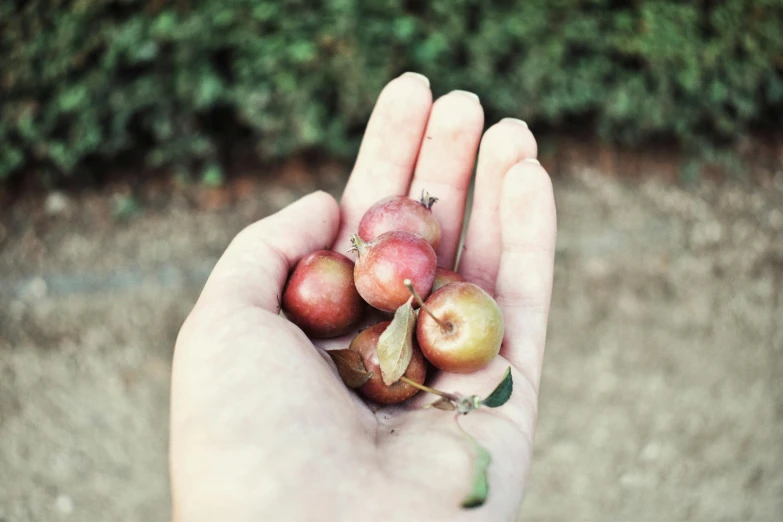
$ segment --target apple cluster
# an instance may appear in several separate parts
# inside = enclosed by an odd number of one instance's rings
[[[432,205],[438,200],[425,193],[419,201],[401,196],[388,197],[374,204],[364,215],[351,241],[357,258],[355,263],[343,254],[327,250],[315,251],[299,261],[290,275],[282,297],[282,309],[285,316],[312,338],[333,338],[356,331],[371,306],[382,320],[357,332],[339,360],[331,352],[345,383],[358,391],[367,399],[380,404],[394,404],[408,399],[417,393],[427,377],[428,364],[446,372],[469,373],[482,369],[499,353],[504,333],[503,317],[499,306],[491,296],[477,285],[468,282],[458,273],[438,266],[436,251],[441,238],[441,227],[432,212]]]

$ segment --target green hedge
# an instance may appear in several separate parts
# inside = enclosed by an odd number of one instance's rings
[[[783,90],[783,1],[567,0],[324,0],[0,0],[0,180],[20,171],[46,173],[52,179],[82,174],[91,160],[142,152],[148,165],[204,169],[215,177],[226,144],[251,143],[262,157],[271,158],[304,148],[316,148],[339,154],[352,153],[375,98],[385,82],[407,69],[421,72],[432,78],[436,94],[458,87],[479,93],[490,118],[511,114],[538,125],[554,126],[579,118],[607,138],[626,142],[671,135],[693,149],[705,143],[729,143],[754,125],[781,113]]]

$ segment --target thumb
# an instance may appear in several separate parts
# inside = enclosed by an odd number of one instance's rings
[[[197,307],[206,306],[230,309],[248,306],[260,307],[274,312],[278,312],[281,293],[289,272],[298,260],[315,250],[328,249],[334,240],[339,226],[339,208],[334,198],[325,192],[319,191],[305,196],[280,211],[245,228],[233,240],[213,270],[199,299]]]

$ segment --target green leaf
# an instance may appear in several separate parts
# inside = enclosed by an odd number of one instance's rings
[[[473,481],[471,489],[467,496],[462,501],[461,506],[464,508],[474,508],[483,505],[488,495],[489,489],[487,474],[487,470],[492,460],[491,455],[487,449],[482,446],[472,437],[463,431],[463,433],[473,446],[474,452],[474,470]]]
[[[115,218],[119,220],[126,220],[130,218],[141,211],[141,207],[138,201],[130,194],[115,197],[112,213]]]
[[[411,360],[413,351],[412,342],[413,331],[416,320],[416,315],[412,305],[413,296],[405,304],[398,308],[391,323],[379,337],[377,351],[383,382],[388,386],[398,381],[405,373]]]
[[[207,187],[219,187],[223,185],[224,179],[222,170],[219,166],[214,164],[209,164],[204,170],[202,176],[202,183]]]
[[[513,380],[511,374],[511,367],[508,367],[502,380],[489,396],[485,399],[481,401],[481,404],[488,407],[493,408],[501,406],[507,402],[511,395],[513,390]]]
[[[343,381],[349,388],[359,388],[371,378],[372,373],[367,371],[364,365],[360,354],[354,350],[348,349],[328,350],[327,352],[334,362]]]

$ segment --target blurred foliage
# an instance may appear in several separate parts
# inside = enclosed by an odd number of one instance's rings
[[[408,69],[431,77],[439,93],[458,87],[479,93],[490,118],[506,115],[555,126],[579,116],[604,137],[624,142],[673,135],[690,149],[719,150],[715,143],[730,143],[753,125],[780,111],[783,90],[783,0],[744,1],[606,0],[371,0],[0,0],[0,180],[28,165],[52,179],[77,174],[91,158],[111,158],[130,151],[144,153],[146,165],[201,170],[201,178],[216,184],[222,177],[219,151],[238,140],[247,140],[266,159],[313,147],[339,154],[351,154],[379,91],[386,81]]]

